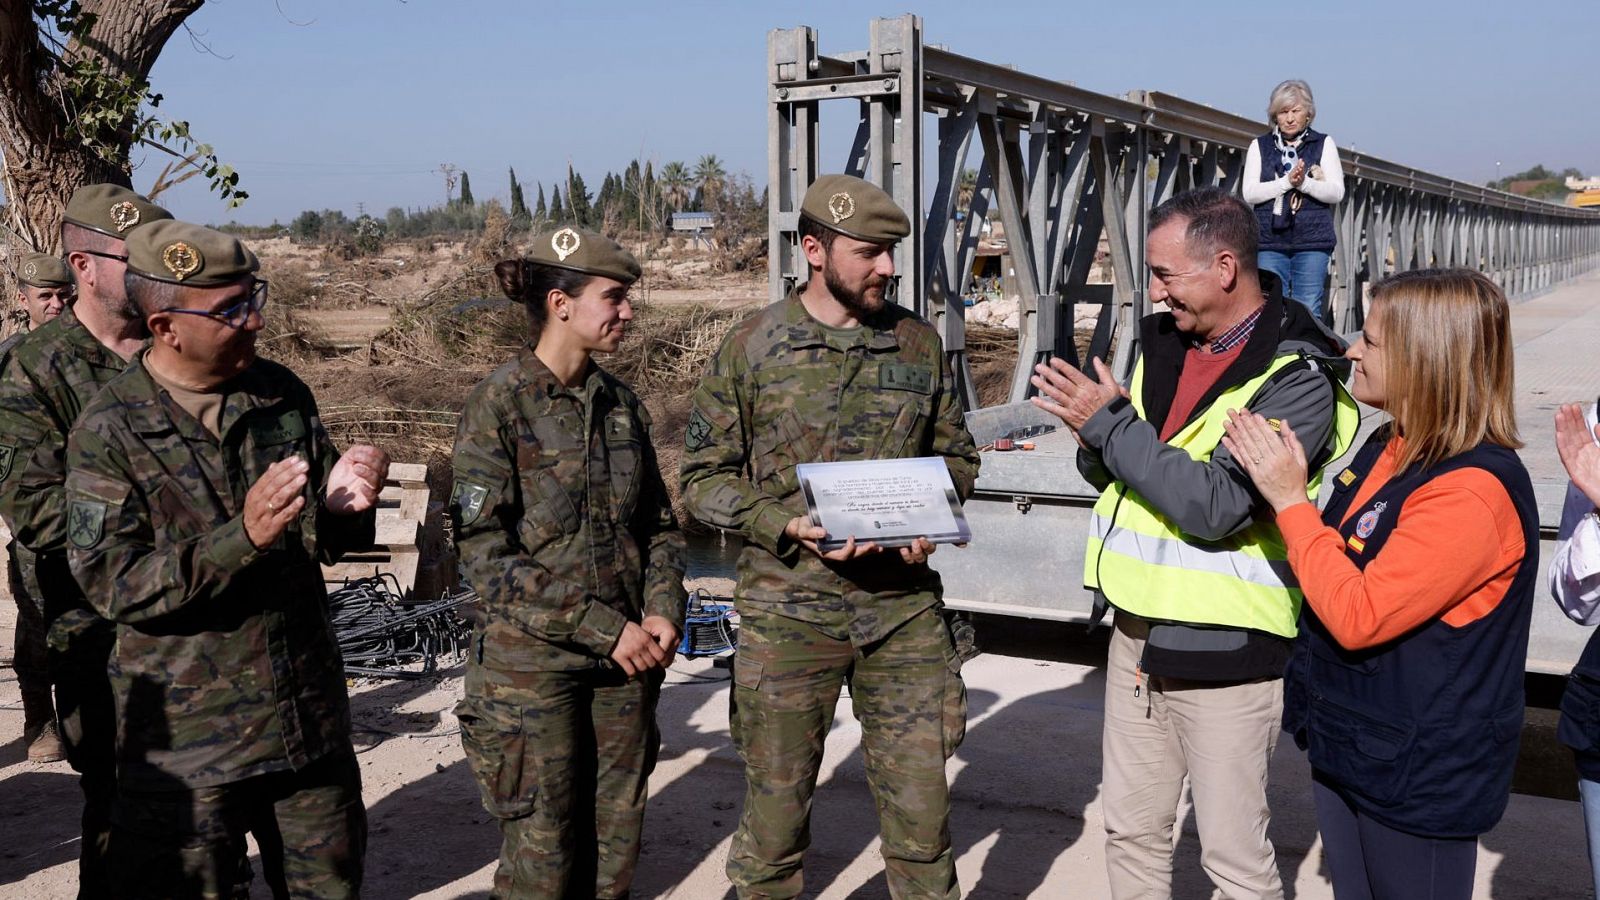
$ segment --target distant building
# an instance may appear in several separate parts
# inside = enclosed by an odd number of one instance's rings
[[[706,249],[710,248],[709,234],[714,226],[714,218],[710,212],[676,212],[670,216],[670,228],[674,233],[689,236],[694,246]]]
[[[1578,178],[1568,176],[1565,180],[1565,185],[1568,190],[1574,192],[1595,191],[1600,190],[1600,177]]]

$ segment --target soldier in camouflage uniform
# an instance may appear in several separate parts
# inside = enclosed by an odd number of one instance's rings
[[[24,737],[30,762],[45,763],[63,760],[65,752],[57,731],[49,671],[44,612],[32,552],[12,539],[7,542],[9,588],[18,608],[13,665],[21,692],[24,711]],[[0,343],[0,369],[26,334],[61,314],[74,297],[74,283],[69,270],[59,258],[45,253],[29,253],[19,263],[16,270],[18,311],[25,315],[28,331],[19,331]]]
[[[14,347],[0,377],[0,511],[6,515],[18,544],[35,554],[32,577],[44,606],[50,671],[55,685],[58,725],[69,763],[79,772],[84,799],[79,875],[79,897],[102,898],[111,892],[104,861],[111,805],[115,794],[114,709],[106,668],[114,637],[110,625],[95,616],[67,568],[64,452],[69,428],[103,384],[119,373],[146,338],[143,320],[128,308],[124,287],[125,237],[142,224],[172,218],[168,212],[124,187],[104,184],[80,187],[66,205],[61,241],[79,293],[74,305],[29,334]]]
[[[187,223],[164,221],[142,226],[128,238],[128,294],[145,314],[152,343],[86,407],[68,439],[66,537],[71,568],[97,613],[116,624],[110,675],[117,704],[119,773],[110,856],[116,897],[217,898],[233,894],[247,831],[257,834],[269,883],[277,896],[347,898],[359,896],[366,829],[346,689],[319,564],[372,544],[377,497],[389,463],[378,448],[356,445],[340,456],[327,438],[309,389],[288,370],[254,355],[267,284],[255,277],[257,261],[235,237]]]
[[[960,496],[971,493],[979,463],[936,332],[912,312],[884,300],[895,242],[909,233],[910,222],[886,193],[855,177],[820,177],[802,201],[800,234],[812,277],[789,296],[735,327],[718,351],[694,396],[681,473],[685,504],[698,520],[744,535],[735,600],[742,621],[732,689],[732,732],[746,766],[748,793],[726,868],[741,898],[789,898],[800,894],[812,796],[841,685],[849,682],[856,717],[861,721],[866,768],[879,813],[888,887],[895,898],[959,897],[949,835],[945,762],[965,733],[965,695],[959,661],[943,619],[940,579],[925,563],[931,543],[891,551],[853,543],[824,554],[815,543],[827,533],[810,523],[794,470],[800,462],[943,456]]]
[[[532,343],[478,385],[467,402],[454,446],[454,515],[463,570],[483,601],[458,715],[464,747],[488,811],[502,821],[503,843],[493,891],[499,898],[626,898],[638,857],[648,783],[659,745],[654,713],[664,670],[673,657],[685,611],[684,544],[657,466],[646,408],[628,387],[593,363],[591,354],[615,351],[632,316],[627,290],[641,273],[637,261],[616,243],[594,232],[565,228],[536,237],[531,259],[498,263],[495,271],[507,296],[527,306]]]

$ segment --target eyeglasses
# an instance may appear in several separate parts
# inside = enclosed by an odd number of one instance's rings
[[[108,253],[90,250],[80,250],[72,251],[94,256],[110,259],[125,263],[128,261],[128,256]]]
[[[168,312],[204,316],[221,322],[235,329],[243,327],[248,321],[251,314],[261,311],[267,301],[269,282],[263,279],[254,279],[250,292],[246,298],[228,308],[217,311],[196,310],[173,307],[164,308],[161,312]]]

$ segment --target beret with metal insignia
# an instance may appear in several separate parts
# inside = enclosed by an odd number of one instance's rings
[[[17,269],[17,276],[20,283],[39,288],[55,288],[68,286],[74,283],[68,268],[60,258],[49,254],[36,252],[25,255],[21,260]]]
[[[820,176],[805,193],[800,210],[801,215],[825,227],[856,239],[874,243],[890,243],[904,238],[910,233],[911,221],[891,196],[880,188],[860,178],[843,174]]]
[[[528,258],[530,262],[611,278],[627,283],[637,281],[642,273],[641,266],[632,254],[615,241],[598,233],[575,227],[564,227],[536,235]]]
[[[165,220],[152,223],[130,232],[127,245],[129,271],[154,280],[200,287],[230,286],[259,269],[259,259],[234,236],[206,227],[176,220]]]
[[[94,184],[78,188],[71,197],[65,210],[64,221],[116,238],[125,239],[129,231],[137,226],[160,220],[172,220],[171,213],[128,188],[113,184]]]

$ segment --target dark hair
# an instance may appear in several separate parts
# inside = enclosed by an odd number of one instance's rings
[[[525,305],[529,319],[533,338],[537,340],[548,320],[548,309],[545,301],[551,291],[558,290],[575,297],[586,288],[595,276],[568,269],[537,263],[524,259],[508,259],[496,263],[494,271],[500,288],[509,299]]]
[[[130,312],[135,313],[140,317],[146,317],[165,309],[182,306],[181,300],[184,287],[174,283],[152,279],[129,270],[124,276],[124,286]]]
[[[63,222],[61,228],[63,256],[72,252],[93,251],[105,253],[115,252],[120,249],[117,245],[123,242],[121,238],[117,238],[70,222]]]
[[[800,215],[798,223],[798,233],[801,239],[807,236],[815,238],[825,251],[831,251],[832,246],[839,233],[804,215]]]
[[[1242,271],[1257,270],[1257,256],[1260,227],[1253,210],[1238,197],[1219,188],[1209,187],[1178,194],[1159,205],[1149,216],[1148,229],[1152,232],[1175,219],[1188,222],[1184,241],[1192,259],[1209,256],[1224,250],[1230,251],[1238,258]]]

